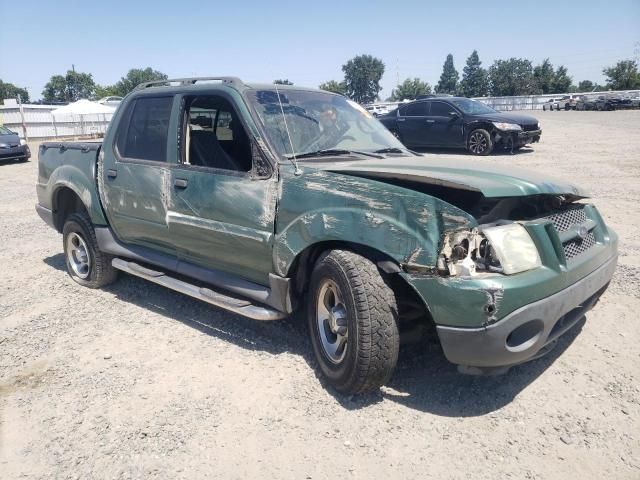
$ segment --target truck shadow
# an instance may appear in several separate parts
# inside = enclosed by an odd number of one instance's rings
[[[390,382],[377,392],[356,396],[341,394],[328,385],[317,368],[309,339],[304,314],[300,312],[280,321],[268,322],[255,321],[214,307],[184,295],[129,275],[121,274],[118,282],[104,288],[119,300],[137,305],[170,319],[179,321],[203,333],[251,351],[262,351],[272,354],[292,353],[301,357],[312,367],[317,379],[342,407],[348,410],[357,410],[385,401],[393,401],[412,409],[445,417],[470,417],[488,414],[508,404],[551,365],[574,340],[584,325],[584,318],[570,331],[561,337],[556,347],[542,358],[513,368],[503,376],[471,376],[459,374],[455,366],[446,360],[436,340],[426,340],[418,344],[402,346],[396,370]],[[43,260],[46,264],[60,271],[66,271],[64,255],[58,254]]]

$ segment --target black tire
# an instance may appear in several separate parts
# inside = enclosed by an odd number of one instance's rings
[[[66,218],[63,228],[63,244],[66,268],[72,279],[81,285],[91,288],[99,288],[109,284],[116,280],[118,272],[111,263],[113,257],[104,253],[99,250],[93,226],[87,214],[83,213],[73,213]],[[79,256],[77,252],[81,250],[86,254],[82,256],[86,261],[86,272],[84,268],[85,263],[78,261]]]
[[[542,107],[543,111],[546,111],[546,105],[543,105],[543,109]]]
[[[308,298],[308,318],[311,341],[315,357],[324,376],[335,389],[342,393],[357,394],[377,389],[389,380],[397,362],[399,347],[398,314],[396,300],[393,290],[388,286],[375,264],[363,257],[349,251],[333,250],[322,255],[317,261],[311,276]],[[332,311],[339,308],[343,313],[340,324],[347,328],[344,343],[341,359],[336,351],[334,357],[324,345],[320,324],[324,326],[325,339],[330,333],[330,320],[323,320],[319,312],[320,296],[329,283],[337,288],[340,299]]]
[[[472,155],[484,156],[489,155],[492,151],[494,146],[489,132],[483,129],[475,129],[469,133],[467,141],[467,149]]]
[[[567,111],[571,110],[571,108],[570,104],[565,104],[565,111]]]

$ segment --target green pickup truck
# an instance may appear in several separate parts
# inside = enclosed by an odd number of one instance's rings
[[[121,270],[255,320],[279,320],[300,309],[306,319],[317,364],[329,383],[341,392],[358,393],[378,388],[391,377],[404,339],[436,334],[447,359],[466,373],[495,373],[542,355],[596,303],[611,280],[617,262],[617,237],[579,188],[547,176],[451,155],[421,155],[406,149],[384,126],[357,104],[340,95],[299,87],[246,84],[236,77],[208,77],[144,83],[126,97],[115,114],[102,143],[45,143],[40,146],[36,209],[43,220],[63,235],[63,245],[68,273],[79,284],[95,289],[114,281]]]

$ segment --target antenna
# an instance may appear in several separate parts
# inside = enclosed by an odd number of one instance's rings
[[[292,154],[291,160],[295,168],[294,175],[298,176],[302,174],[302,172],[299,167],[297,161],[296,156],[290,134],[287,122],[282,103],[277,84],[274,84],[281,112],[285,126],[285,128],[290,145]]]

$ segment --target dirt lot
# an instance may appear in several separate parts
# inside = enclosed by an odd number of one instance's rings
[[[438,346],[403,350],[395,377],[377,394],[352,398],[330,392],[317,377],[306,332],[298,318],[275,323],[252,322],[125,274],[117,284],[97,292],[76,285],[64,271],[61,237],[42,222],[34,211],[37,162],[0,165],[0,404],[0,476],[4,478],[338,478],[616,478],[640,479],[640,177],[640,111],[612,112],[537,112],[543,126],[543,141],[525,153],[489,157],[480,161],[524,166],[571,180],[589,189],[606,220],[621,236],[619,268],[612,286],[581,328],[570,334],[548,357],[514,369],[504,377],[463,377],[445,361]]]

